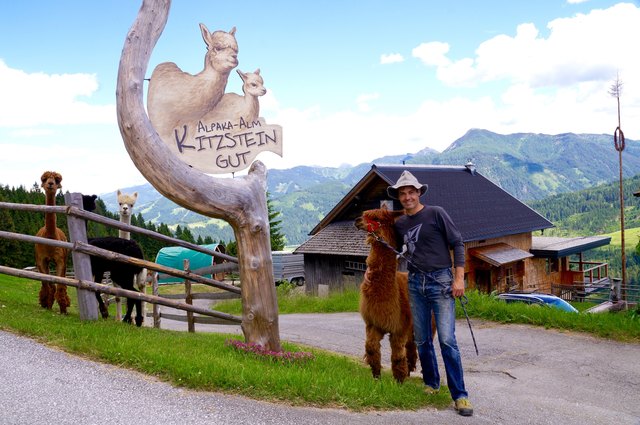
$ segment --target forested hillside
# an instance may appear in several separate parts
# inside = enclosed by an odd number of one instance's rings
[[[531,207],[556,225],[556,228],[545,231],[545,235],[570,236],[579,235],[584,236],[610,233],[620,230],[620,210],[619,181],[610,183],[579,191],[551,196],[542,200],[527,202]],[[625,228],[640,227],[640,198],[633,196],[634,192],[640,190],[640,174],[634,177],[623,181],[623,186],[625,213]]]

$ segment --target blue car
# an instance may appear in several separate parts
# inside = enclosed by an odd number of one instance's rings
[[[507,302],[522,302],[533,305],[544,305],[560,309],[567,312],[578,313],[578,310],[564,300],[554,295],[538,293],[503,293],[496,296],[496,297]]]

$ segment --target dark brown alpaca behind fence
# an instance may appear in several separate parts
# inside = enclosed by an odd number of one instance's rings
[[[366,326],[365,361],[371,368],[374,378],[380,378],[381,364],[380,343],[385,334],[389,334],[393,378],[402,383],[416,367],[417,351],[413,337],[413,327],[408,294],[407,273],[397,272],[396,243],[395,232],[393,226],[396,217],[403,213],[390,211],[386,209],[367,210],[354,222],[357,228],[368,232],[367,243],[372,247],[366,261],[368,272],[360,287],[360,312]]]

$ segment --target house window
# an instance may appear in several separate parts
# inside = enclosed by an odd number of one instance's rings
[[[349,270],[366,271],[367,265],[366,267],[366,263],[351,261],[345,261],[345,269]]]
[[[547,258],[546,264],[546,268],[547,274],[553,273],[559,271],[559,260],[556,258]]]
[[[515,280],[515,277],[513,267],[507,267],[505,271],[505,279],[506,285],[509,291],[516,289],[517,289],[517,284]]]

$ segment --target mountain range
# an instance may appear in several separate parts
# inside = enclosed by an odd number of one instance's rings
[[[620,171],[620,159],[611,135],[581,134],[568,133],[556,135],[525,133],[503,135],[480,129],[471,129],[442,152],[427,148],[411,154],[387,156],[351,167],[324,167],[300,166],[282,170],[268,170],[267,188],[272,208],[281,213],[281,230],[289,245],[297,245],[306,240],[309,232],[370,169],[372,164],[403,164],[463,165],[473,161],[478,172],[523,202],[540,200],[550,196],[584,189],[618,180]],[[119,189],[126,193],[138,192],[138,199],[133,213],[141,213],[145,220],[175,226],[188,226],[194,235],[210,236],[215,240],[232,241],[233,233],[227,222],[202,216],[179,206],[162,196],[149,184]],[[633,176],[640,170],[640,146],[628,139],[622,155],[623,174],[625,178]],[[117,212],[116,191],[99,195],[110,211]]]

